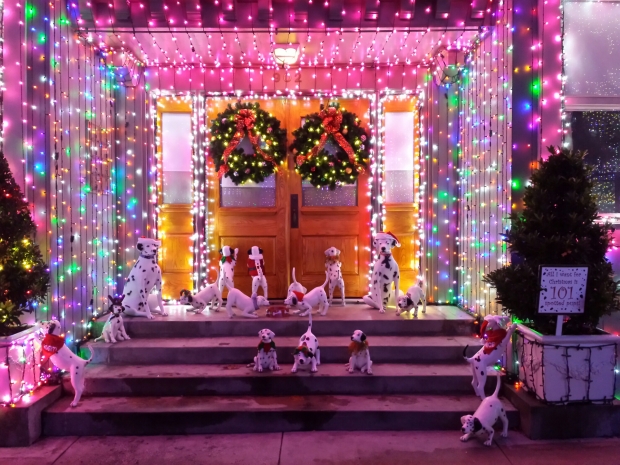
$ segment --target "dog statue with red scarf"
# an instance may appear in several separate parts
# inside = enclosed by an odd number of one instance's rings
[[[234,286],[234,270],[237,260],[238,252],[238,248],[233,249],[229,246],[224,246],[219,251],[221,256],[220,261],[220,271],[219,275],[218,288],[221,294],[226,286],[230,291]]]
[[[508,317],[496,315],[486,315],[480,329],[480,336],[483,341],[483,346],[473,357],[467,358],[466,353],[468,346],[466,346],[463,352],[463,356],[467,362],[471,365],[473,377],[472,385],[476,394],[483,400],[486,398],[484,390],[487,378],[487,368],[494,365],[499,362],[506,351],[506,347],[512,335],[518,326],[514,324],[507,329],[504,328],[508,321]]]
[[[375,262],[373,267],[372,278],[370,286],[370,294],[363,297],[363,301],[371,307],[379,309],[380,313],[385,313],[388,303],[391,299],[392,291],[392,282],[394,285],[394,302],[398,302],[400,278],[399,267],[392,255],[392,248],[396,247],[400,247],[400,243],[396,237],[390,232],[378,232],[373,240],[373,246],[379,254],[379,258]],[[401,313],[397,306],[397,315]]]
[[[247,265],[249,274],[252,278],[252,294],[257,294],[259,286],[262,287],[265,299],[268,299],[268,286],[266,278],[264,274],[265,272],[265,266],[263,258],[263,250],[257,246],[253,246],[248,252],[248,258]]]

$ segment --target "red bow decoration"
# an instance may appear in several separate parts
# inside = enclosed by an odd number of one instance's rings
[[[302,302],[305,295],[305,294],[302,293],[297,291],[292,291],[292,293],[297,297],[298,301]]]
[[[254,126],[256,117],[253,111],[249,109],[242,109],[235,115],[236,127],[236,131],[232,139],[224,151],[223,154],[222,164],[218,172],[218,175],[221,179],[225,174],[227,170],[226,166],[228,157],[246,135],[249,139],[255,151],[254,156],[258,153],[263,157],[265,161],[273,163],[275,167],[276,165],[273,157],[265,152],[260,148],[258,136],[254,132]]]
[[[222,256],[221,259],[221,264],[223,264],[227,262],[232,264],[233,258],[232,256]]]
[[[318,144],[313,148],[308,156],[299,155],[297,158],[297,165],[303,164],[306,160],[316,156],[324,147],[327,141],[329,135],[331,135],[338,144],[347,154],[349,158],[349,162],[354,166],[356,165],[355,160],[355,154],[353,149],[344,137],[340,131],[343,118],[342,113],[335,107],[329,107],[320,111],[319,116],[322,120],[322,125],[325,131],[322,135]],[[362,171],[361,167],[358,167],[358,171]]]

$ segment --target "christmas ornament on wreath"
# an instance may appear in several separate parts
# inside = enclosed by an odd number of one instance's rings
[[[305,116],[305,122],[302,127],[293,132],[295,139],[290,148],[296,159],[297,170],[303,178],[309,181],[314,187],[328,187],[332,190],[343,184],[354,184],[360,173],[364,171],[368,163],[369,153],[367,149],[369,142],[369,137],[364,128],[360,126],[360,120],[355,114],[345,110],[340,110],[339,105],[331,102],[325,109],[321,104],[321,112]],[[326,144],[330,148],[332,153],[326,149]]]
[[[215,163],[215,167],[219,177],[228,177],[237,185],[250,181],[260,183],[277,170],[277,165],[283,163],[286,157],[286,131],[280,128],[280,121],[262,109],[258,103],[243,103],[239,102],[233,105],[229,104],[226,110],[218,115],[212,123],[211,130],[210,153]],[[254,153],[246,153],[241,143],[247,137],[252,147]]]

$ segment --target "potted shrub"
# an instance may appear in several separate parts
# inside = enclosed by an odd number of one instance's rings
[[[49,271],[42,258],[39,248],[35,242],[36,227],[23,194],[12,176],[6,158],[0,152],[0,361],[8,363],[9,376],[0,376],[0,402],[13,402],[26,392],[37,386],[39,382],[39,369],[38,356],[34,353],[38,349],[34,343],[34,328],[23,324],[20,318],[25,311],[31,311],[46,298],[49,285]]]
[[[524,210],[511,215],[511,227],[505,238],[512,256],[511,263],[486,275],[484,281],[496,289],[496,300],[519,324],[515,344],[516,368],[520,381],[539,398],[549,402],[611,401],[614,396],[616,355],[616,346],[620,339],[596,329],[601,317],[619,309],[618,285],[613,279],[612,266],[605,256],[611,240],[611,225],[600,223],[588,166],[584,162],[585,152],[575,152],[565,149],[549,147],[550,156],[540,163],[524,193]],[[556,266],[588,266],[584,313],[565,316],[561,336],[555,336],[557,315],[538,314],[538,299],[541,289],[539,283],[539,269],[541,265]]]

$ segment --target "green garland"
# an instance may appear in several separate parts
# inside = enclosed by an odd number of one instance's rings
[[[301,175],[302,179],[307,179],[314,187],[328,187],[331,191],[341,184],[354,184],[360,173],[367,167],[369,159],[369,152],[367,148],[369,144],[369,137],[365,129],[360,126],[360,120],[355,114],[345,110],[340,110],[337,104],[331,104],[326,110],[306,116],[304,125],[292,133],[295,139],[289,148],[296,157],[297,165],[296,171]],[[324,118],[333,107],[343,116],[339,129],[336,133],[327,132],[323,124]],[[329,142],[338,149],[335,154],[331,154],[321,147],[321,139],[325,134],[324,141]],[[352,164],[348,153],[336,139],[341,135],[351,148],[354,159]],[[321,148],[315,156],[312,151],[317,145]]]
[[[228,177],[237,185],[250,181],[261,183],[275,171],[277,165],[284,163],[286,156],[286,131],[280,128],[280,121],[262,109],[258,103],[238,103],[233,105],[229,104],[226,110],[218,115],[216,119],[212,121],[211,130],[210,155],[214,161],[216,171],[222,176]],[[247,154],[237,144],[245,137],[258,142],[258,149],[254,145],[254,153]],[[248,114],[248,110],[253,116],[253,127],[248,131],[248,125],[244,125],[238,130],[238,121]],[[231,151],[226,159],[225,149],[232,143],[235,148]]]

